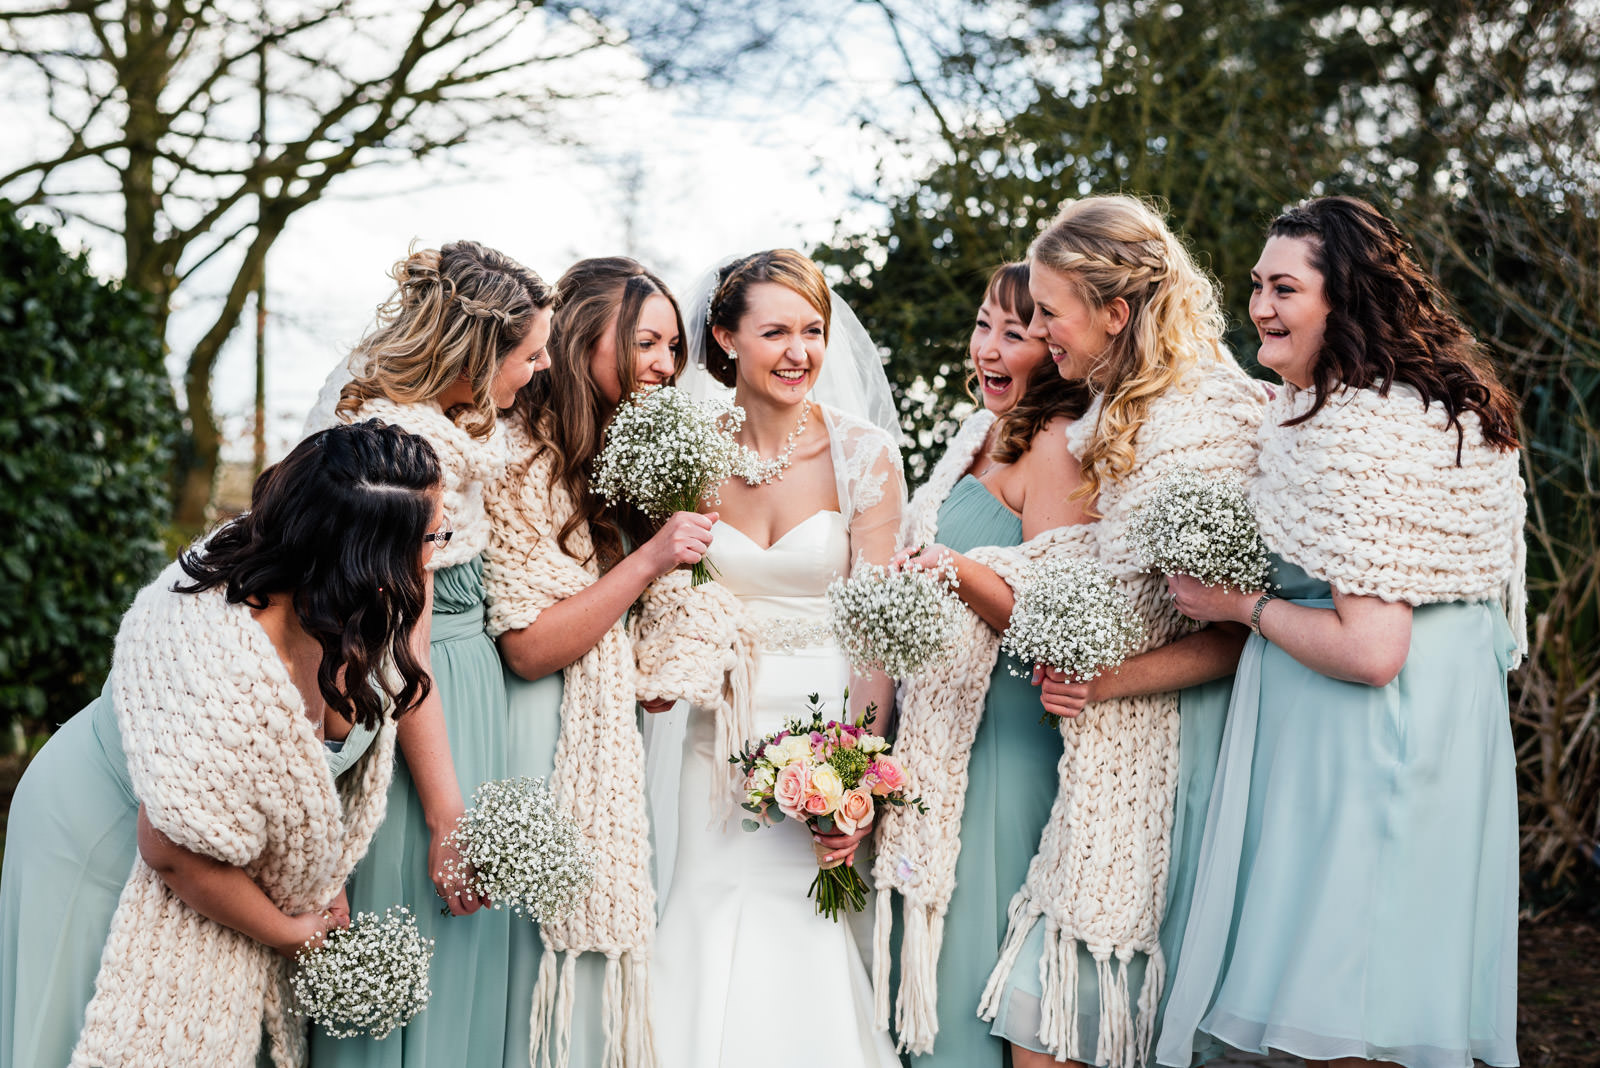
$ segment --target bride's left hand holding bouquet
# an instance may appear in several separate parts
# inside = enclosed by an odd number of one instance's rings
[[[596,466],[593,485],[596,492],[611,502],[628,502],[659,525],[677,512],[697,512],[703,502],[717,504],[716,487],[748,464],[748,452],[733,439],[744,418],[743,410],[719,400],[697,401],[673,386],[649,386],[624,400],[611,419]],[[709,567],[703,560],[692,566],[694,585],[711,579]]]

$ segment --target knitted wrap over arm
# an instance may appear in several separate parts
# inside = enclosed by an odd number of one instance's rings
[[[1125,1068],[1148,1062],[1154,1018],[1166,972],[1158,936],[1165,909],[1178,761],[1178,693],[1168,692],[1097,702],[1060,726],[1064,741],[1058,794],[1025,882],[1010,904],[1008,932],[978,1011],[993,1020],[1010,973],[1034,924],[1044,922],[1040,1041],[1053,1055]],[[1134,468],[1124,477],[1101,486],[1096,541],[1099,559],[1111,572],[1146,626],[1141,651],[1159,648],[1182,636],[1189,627],[1166,596],[1163,576],[1141,572],[1126,532],[1130,521],[1165,475],[1181,465],[1248,483],[1255,472],[1256,442],[1266,394],[1232,362],[1192,365],[1166,393],[1153,400],[1136,435]],[[1097,1048],[1091,1056],[1081,1049],[1077,1027],[1077,948],[1081,944],[1095,961],[1101,1001]],[[1079,456],[1098,420],[1099,401],[1067,433],[1070,448]],[[1149,956],[1142,990],[1128,988],[1128,965],[1136,952]]]
[[[170,588],[188,576],[174,563],[136,598],[118,632],[110,685],[132,785],[152,825],[183,848],[244,869],[279,908],[291,915],[323,908],[335,897],[381,822],[393,763],[394,729],[387,719],[368,751],[337,786],[304,705],[272,643],[244,605],[229,605],[220,590],[181,595]],[[253,1067],[265,1027],[273,1063],[283,1068],[305,1064],[303,1022],[290,1014],[289,965],[269,948],[200,915],[182,902],[140,857],[120,897],[72,1065],[109,1068],[186,1064]]]
[[[595,887],[573,916],[541,925],[544,948],[532,998],[532,1050],[546,1063],[566,1064],[570,1043],[578,953],[595,952],[607,957],[603,1012],[606,1020],[605,1067],[653,1068],[655,1057],[649,1014],[649,953],[656,921],[644,774],[644,752],[635,706],[636,683],[632,649],[621,619],[589,651],[565,669],[560,728],[550,783],[560,804],[571,813],[594,851]],[[502,477],[490,483],[486,497],[492,531],[484,568],[491,635],[529,626],[545,607],[583,591],[600,578],[595,562],[581,560],[592,548],[586,525],[571,538],[578,560],[562,551],[555,534],[574,507],[553,477],[554,460],[549,451],[538,451],[523,431],[512,429],[511,461]]]
[[[1260,473],[1250,491],[1264,540],[1273,551],[1341,592],[1414,605],[1452,601],[1494,600],[1506,608],[1521,654],[1526,652],[1525,594],[1525,493],[1518,452],[1485,445],[1477,415],[1464,412],[1460,465],[1456,457],[1458,436],[1439,401],[1425,407],[1415,389],[1396,384],[1385,398],[1373,389],[1340,391],[1309,422],[1289,427],[1280,425],[1310,409],[1312,391],[1287,388],[1271,403],[1261,434]]]
[[[876,1027],[889,1027],[891,891],[904,897],[900,987],[895,1007],[895,1028],[901,1050],[919,1054],[931,1053],[938,1030],[936,974],[946,912],[954,889],[971,749],[983,714],[993,667],[999,652],[1000,634],[968,609],[953,659],[901,684],[900,718],[894,751],[906,768],[909,794],[920,796],[928,808],[925,814],[909,808],[885,808],[876,828],[877,851],[873,872],[878,893],[873,962]],[[1052,558],[1095,554],[1095,524],[1059,527],[1015,547],[981,546],[965,554],[999,574],[1015,591],[1034,567]],[[930,530],[919,541],[933,537]]]
[[[425,438],[436,451],[441,467],[443,506],[454,533],[450,543],[437,549],[426,566],[431,572],[471,561],[489,546],[490,528],[484,502],[485,487],[490,481],[501,477],[508,457],[504,425],[498,421],[489,439],[477,439],[455,424],[433,403],[399,404],[385,398],[367,398],[355,412],[343,413],[347,423],[377,418]]]
[[[717,767],[727,769],[724,777],[711,777],[709,812],[725,821],[732,812],[741,777],[730,759],[753,739],[753,697],[761,640],[760,630],[748,618],[736,596],[714,580],[695,587],[688,572],[676,569],[652,583],[645,591],[639,611],[630,626],[638,672],[638,697],[641,701],[661,699],[686,701],[692,706],[713,712],[717,726],[714,759]]]

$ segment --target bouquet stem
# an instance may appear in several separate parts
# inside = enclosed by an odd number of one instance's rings
[[[852,865],[840,859],[829,861],[821,859],[830,852],[829,848],[819,843],[812,844],[819,863],[819,870],[809,889],[809,894],[817,903],[817,913],[837,923],[839,911],[859,912],[865,908],[868,886]]]

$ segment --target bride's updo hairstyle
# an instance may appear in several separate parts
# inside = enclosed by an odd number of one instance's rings
[[[318,689],[329,707],[362,726],[375,727],[381,721],[385,693],[393,700],[396,718],[419,705],[431,689],[429,674],[412,651],[412,633],[426,610],[426,581],[421,557],[438,501],[441,473],[436,453],[426,439],[375,419],[321,430],[300,442],[285,459],[263,471],[253,486],[250,509],[180,556],[179,563],[189,580],[173,586],[181,594],[221,588],[228,602],[264,609],[270,597],[292,594],[295,618],[322,649],[317,674]],[[400,685],[396,686],[383,669],[386,663],[392,665]]]
[[[1309,242],[1311,263],[1323,276],[1323,296],[1328,306],[1323,345],[1311,367],[1313,402],[1306,412],[1285,425],[1311,420],[1338,388],[1375,388],[1384,396],[1395,382],[1417,389],[1424,405],[1441,402],[1458,434],[1458,447],[1464,436],[1460,413],[1477,414],[1485,443],[1505,450],[1517,447],[1516,406],[1476,342],[1429,275],[1416,262],[1398,228],[1371,205],[1356,198],[1339,196],[1313,199],[1280,215],[1269,226],[1268,237],[1299,238]]]
[[[685,332],[680,306],[662,279],[627,256],[584,259],[570,267],[556,284],[557,303],[549,346],[551,365],[547,373],[536,376],[517,393],[510,418],[521,423],[538,448],[551,451],[556,458],[555,477],[577,507],[557,535],[563,553],[576,557],[570,538],[587,523],[599,565],[606,570],[624,556],[624,533],[637,545],[650,537],[653,529],[634,509],[611,507],[591,489],[594,460],[601,446],[604,431],[614,411],[593,378],[591,353],[610,328],[612,332],[623,398],[639,389],[637,332],[642,309],[651,296],[665,297],[672,306],[680,339],[674,354],[674,381],[686,365]]]
[[[472,241],[456,241],[436,250],[414,251],[390,270],[398,288],[378,310],[376,327],[356,345],[351,362],[356,376],[342,389],[337,412],[355,412],[367,398],[383,397],[401,404],[431,401],[463,375],[472,384],[473,404],[454,407],[447,415],[476,438],[490,435],[497,415],[490,388],[503,360],[522,342],[539,311],[552,305],[555,291],[535,273],[503,254]]]
[[[800,295],[822,316],[825,342],[831,326],[831,300],[828,286],[820,268],[807,257],[792,249],[776,249],[757,253],[731,262],[720,270],[707,308],[696,310],[705,317],[704,356],[706,368],[719,383],[732,388],[736,382],[736,365],[714,338],[712,328],[720,327],[731,332],[736,331],[747,310],[749,287],[766,283],[780,284]]]
[[[1076,419],[1086,410],[1092,398],[1088,383],[1063,379],[1052,360],[1045,358],[1035,367],[1024,384],[1023,393],[1010,410],[1000,417],[995,443],[989,456],[1002,463],[1014,463],[1027,452],[1037,434],[1053,419],[1060,416]],[[982,303],[994,303],[1026,325],[1032,320],[1035,308],[1029,289],[1030,269],[1025,261],[1004,264],[991,273]],[[976,368],[969,368],[967,392],[977,401],[973,388],[977,377]]]
[[[1123,477],[1135,464],[1134,440],[1151,401],[1177,382],[1186,368],[1199,362],[1231,360],[1223,342],[1225,324],[1214,282],[1197,267],[1185,246],[1168,228],[1159,212],[1138,198],[1112,194],[1068,202],[1030,248],[1030,261],[1068,276],[1082,298],[1096,310],[1121,297],[1130,311],[1127,327],[1113,337],[1091,373],[1091,385],[1105,396],[1099,422],[1082,462],[1085,479],[1074,498],[1097,498],[1102,483]]]

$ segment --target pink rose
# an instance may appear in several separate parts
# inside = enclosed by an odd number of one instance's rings
[[[782,812],[788,816],[798,818],[810,787],[810,767],[801,760],[784,766],[778,774],[773,791],[774,798]]]
[[[804,812],[811,816],[820,816],[829,814],[829,800],[824,794],[814,793],[805,798],[803,806]]]
[[[871,825],[875,815],[875,807],[870,792],[866,789],[858,786],[844,794],[834,815],[834,819],[840,834],[853,834],[858,830]]]
[[[896,758],[888,755],[880,755],[869,770],[876,775],[878,781],[873,788],[873,792],[879,796],[886,796],[903,788],[905,784],[905,773],[903,767]]]

